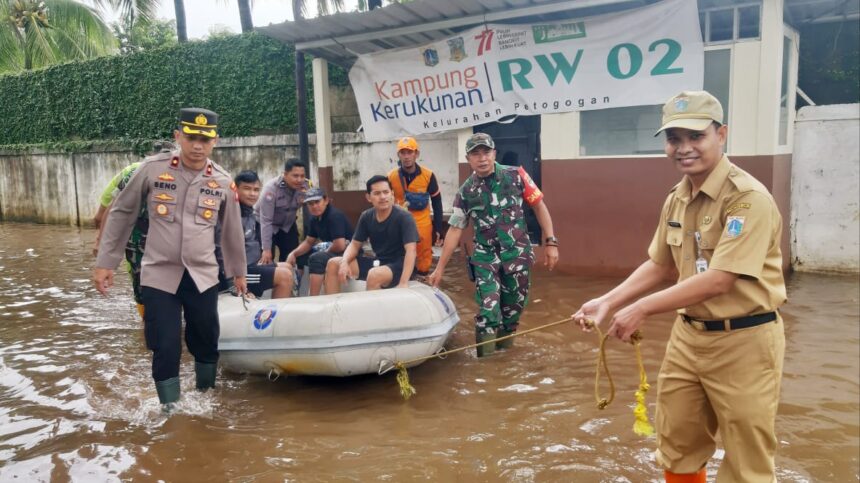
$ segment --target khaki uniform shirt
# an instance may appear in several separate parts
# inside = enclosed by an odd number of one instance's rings
[[[255,215],[261,226],[261,239],[263,250],[270,250],[272,246],[272,237],[282,229],[287,234],[297,219],[297,215],[303,203],[304,193],[309,187],[309,182],[306,181],[303,190],[295,190],[289,187],[281,176],[271,180],[264,185],[259,199],[255,207]]]
[[[764,186],[752,176],[731,163],[725,154],[696,195],[692,196],[692,186],[687,176],[672,189],[664,204],[659,224],[648,251],[650,259],[660,265],[673,265],[679,270],[679,282],[696,275],[696,260],[700,256],[709,262],[707,267],[740,275],[729,292],[678,311],[699,320],[715,320],[741,317],[774,311],[786,301],[780,245],[782,226],[781,216],[773,198]],[[701,234],[701,243],[697,248],[696,231]]]
[[[220,223],[226,277],[246,276],[246,263],[239,205],[229,173],[209,159],[201,171],[190,170],[183,165],[177,152],[160,154],[147,158],[116,198],[108,215],[100,243],[96,267],[112,269],[116,268],[123,256],[123,249],[133,227],[143,202],[148,207],[149,227],[146,249],[142,261],[141,285],[175,294],[185,270],[189,272],[199,291],[203,292],[218,283],[218,265],[215,254],[215,226]]]

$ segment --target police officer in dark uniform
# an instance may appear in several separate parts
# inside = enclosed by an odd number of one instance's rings
[[[146,159],[116,198],[108,214],[100,243],[94,274],[94,285],[104,295],[113,284],[113,271],[122,259],[124,247],[140,211],[141,201],[148,207],[149,227],[147,245],[142,262],[141,291],[144,306],[145,336],[148,348],[153,351],[152,373],[160,402],[168,408],[180,398],[179,368],[182,332],[181,316],[184,312],[186,345],[195,358],[196,386],[199,391],[214,387],[218,357],[219,322],[217,309],[219,269],[215,254],[215,226],[221,224],[221,247],[224,255],[226,276],[233,277],[238,292],[246,293],[246,263],[239,205],[229,173],[208,158],[217,142],[217,114],[206,109],[188,108],[180,110],[179,127],[173,132],[180,150],[158,154]]]

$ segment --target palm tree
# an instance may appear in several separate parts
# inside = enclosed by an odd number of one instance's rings
[[[240,17],[242,32],[245,33],[249,32],[253,30],[253,23],[251,13],[252,4],[251,0],[238,0],[238,5]]]
[[[31,70],[64,61],[90,58],[110,53],[116,50],[116,39],[97,11],[93,8],[73,0],[0,0],[0,72],[9,71]]]
[[[186,18],[184,6],[184,0],[174,0],[175,15],[176,19],[177,38],[180,43],[187,42],[187,33]]]
[[[309,159],[309,155],[307,121],[307,104],[305,84],[305,62],[304,53],[297,50],[295,54],[295,77],[297,108],[297,113],[299,129],[298,135],[299,139],[299,157],[304,163],[308,163]],[[307,12],[306,4],[305,0],[292,0],[292,5],[293,17],[295,22],[301,22],[304,18]],[[317,7],[319,15],[328,15],[330,12],[328,0],[318,0]],[[337,13],[343,9],[343,0],[331,0],[331,5]]]

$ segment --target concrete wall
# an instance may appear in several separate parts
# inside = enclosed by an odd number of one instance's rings
[[[794,268],[802,271],[839,271],[860,272],[860,193],[858,187],[860,177],[860,104],[849,105],[807,106],[799,111],[795,128],[795,148],[791,183],[792,197],[791,207],[792,241],[792,259]]]
[[[0,220],[91,226],[101,192],[110,179],[125,166],[139,160],[138,156],[121,147],[100,147],[89,152],[72,154],[34,150],[29,152],[0,151]],[[365,143],[361,134],[341,133],[334,138],[333,153],[334,173],[330,167],[321,180],[317,164],[315,149],[311,149],[310,178],[330,190],[337,204],[356,214],[369,206],[364,199],[365,180],[374,174],[385,174],[396,165],[395,143]],[[255,169],[264,181],[281,175],[285,159],[298,156],[298,140],[296,135],[275,135],[243,138],[222,138],[211,157],[234,175],[244,169]],[[457,185],[457,133],[419,139],[422,162],[435,172],[443,194],[443,204],[450,208]],[[315,135],[310,135],[310,144],[315,146]]]

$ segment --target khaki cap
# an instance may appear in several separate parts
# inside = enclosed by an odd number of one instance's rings
[[[712,95],[705,91],[683,91],[667,101],[662,108],[662,127],[653,135],[657,135],[668,128],[682,128],[697,131],[704,131],[713,121],[723,125],[723,109],[719,101]]]

